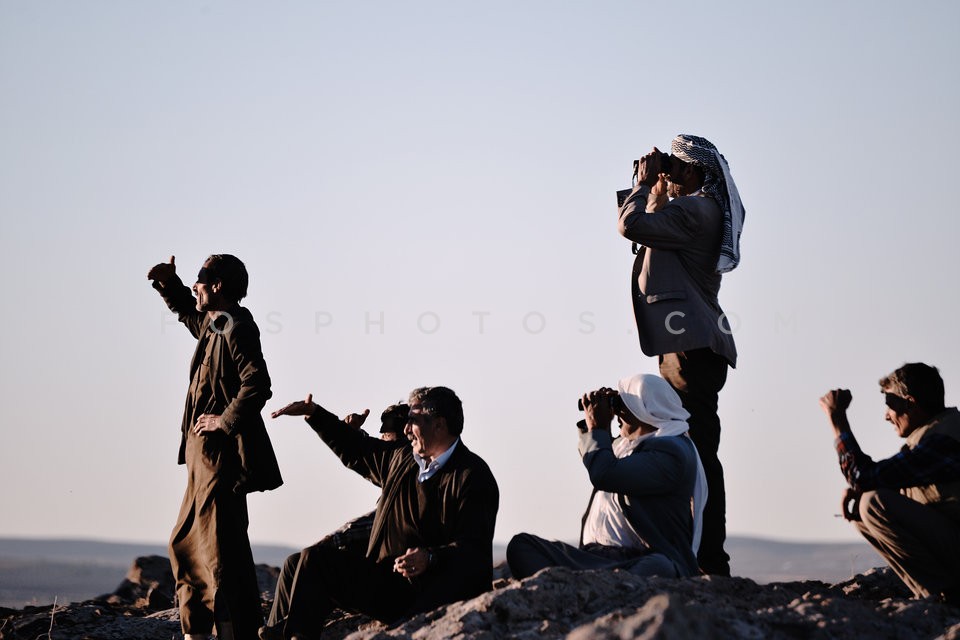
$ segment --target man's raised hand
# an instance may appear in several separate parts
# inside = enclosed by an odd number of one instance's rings
[[[639,161],[637,180],[638,184],[649,186],[655,185],[661,173],[668,171],[664,158],[668,156],[655,147],[652,151],[644,155]]]
[[[312,400],[312,394],[308,394],[304,401],[296,401],[292,402],[278,410],[271,413],[271,418],[276,418],[283,415],[299,416],[311,417],[318,406]]]
[[[365,409],[362,414],[352,413],[348,415],[344,418],[344,422],[349,426],[356,429],[360,429],[369,415],[371,410]]]
[[[171,255],[169,263],[160,263],[154,266],[148,271],[147,278],[155,281],[164,286],[169,279],[176,275],[175,257]]]
[[[828,416],[834,416],[846,412],[852,401],[852,393],[847,389],[833,389],[819,399],[819,403]]]

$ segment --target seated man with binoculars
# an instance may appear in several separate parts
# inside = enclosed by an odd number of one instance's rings
[[[619,391],[603,388],[585,394],[580,401],[586,418],[577,425],[581,429],[579,451],[594,488],[583,519],[579,547],[525,533],[514,536],[507,548],[507,559],[514,578],[521,579],[549,566],[565,566],[577,569],[622,568],[638,575],[670,577],[687,577],[698,573],[696,554],[701,531],[702,512],[707,496],[706,481],[695,445],[687,435],[689,414],[683,407],[677,394],[666,381],[656,375],[641,374],[619,381]],[[613,438],[610,424],[614,416],[620,421],[620,436]]]

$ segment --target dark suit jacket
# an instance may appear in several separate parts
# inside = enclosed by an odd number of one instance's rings
[[[415,581],[418,594],[413,608],[419,611],[428,610],[440,605],[473,597],[490,589],[492,581],[492,546],[499,496],[497,484],[487,464],[467,448],[461,439],[446,463],[433,479],[439,482],[442,530],[435,540],[426,540],[426,544],[435,555],[436,565]],[[367,437],[321,407],[307,421],[345,465],[382,488],[371,533],[367,556],[375,561],[385,561],[403,553],[406,549],[388,549],[384,543],[384,524],[388,513],[395,509],[402,480],[418,473],[419,468],[413,457],[411,447]]]
[[[178,459],[178,464],[185,464],[186,433],[198,413],[219,413],[227,434],[235,439],[240,461],[240,475],[234,488],[239,493],[270,490],[280,486],[282,481],[276,457],[260,413],[271,394],[271,384],[262,353],[258,328],[248,310],[237,305],[223,316],[217,330],[221,335],[214,343],[209,372],[209,382],[214,391],[213,407],[194,407],[194,399],[188,391],[181,428],[182,435]],[[203,358],[201,337],[211,329],[208,313],[196,311],[196,302],[190,290],[175,275],[163,288],[155,281],[154,286],[170,308],[199,342],[189,368],[191,382]]]
[[[681,576],[698,575],[697,561],[692,549],[693,521],[691,502],[696,480],[696,448],[688,437],[651,437],[641,442],[631,454],[623,458],[617,458],[612,449],[612,437],[609,431],[594,430],[580,434],[579,450],[594,489],[582,520],[581,545],[583,541],[583,530],[592,502],[597,491],[616,493],[625,515],[637,534],[652,550],[663,554],[672,560]]]
[[[718,302],[721,276],[716,270],[723,230],[723,212],[715,200],[709,197],[687,196],[676,198],[656,213],[645,213],[649,187],[638,185],[627,197],[619,212],[619,230],[622,235],[642,246],[635,260],[632,277],[632,298],[642,351],[649,356],[676,353],[706,347],[727,359],[731,366],[736,366],[737,352],[730,327]]]

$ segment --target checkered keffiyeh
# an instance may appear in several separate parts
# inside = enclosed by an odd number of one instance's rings
[[[739,241],[745,217],[745,212],[735,183],[730,173],[728,164],[724,157],[711,142],[702,137],[685,134],[680,134],[671,142],[671,150],[674,155],[684,161],[699,167],[704,171],[705,177],[702,189],[704,194],[716,200],[724,212],[724,224],[720,255],[716,269],[721,274],[735,269],[740,261]]]

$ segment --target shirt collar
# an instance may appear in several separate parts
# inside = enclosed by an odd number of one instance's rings
[[[420,477],[421,481],[431,476],[442,468],[450,458],[459,441],[458,437],[451,446],[443,453],[435,458],[429,463],[415,452],[412,452],[413,458],[417,463],[420,470]]]

